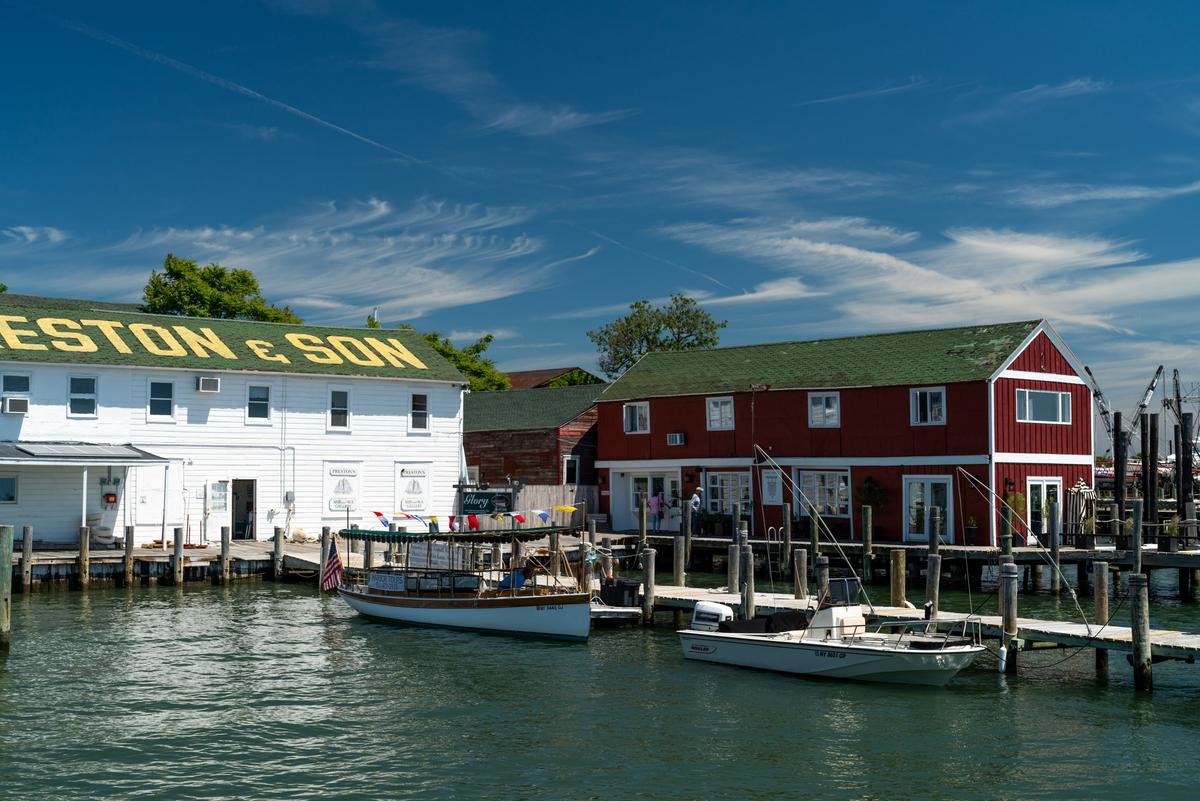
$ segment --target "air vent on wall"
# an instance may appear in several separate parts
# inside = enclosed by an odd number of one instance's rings
[[[198,392],[205,393],[218,393],[220,390],[220,377],[212,377],[198,376],[196,380],[196,388]]]
[[[667,433],[667,446],[677,446],[686,444],[686,434],[681,432]]]
[[[27,414],[29,410],[29,398],[20,396],[11,396],[9,397],[4,397],[2,407],[4,414]]]

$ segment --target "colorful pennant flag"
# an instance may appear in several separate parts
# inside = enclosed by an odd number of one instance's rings
[[[550,516],[545,510],[535,509],[531,512],[544,522],[549,522]]]
[[[437,516],[430,516],[428,523],[428,529],[430,533],[438,533],[440,530]]]
[[[569,505],[556,505],[552,507],[554,511],[557,511],[567,513],[573,513],[577,511],[577,507]]]
[[[386,516],[382,513],[377,511],[373,513],[377,518],[383,527],[386,529],[390,528],[390,522]]]
[[[460,531],[460,526],[459,519],[454,515],[449,515],[449,525],[450,531],[455,532]]]
[[[516,520],[517,522],[522,524],[525,523],[525,518],[523,514],[517,513],[512,513],[511,515],[512,519]]]
[[[468,530],[475,531],[480,531],[479,523],[478,519],[476,515],[467,515]]]

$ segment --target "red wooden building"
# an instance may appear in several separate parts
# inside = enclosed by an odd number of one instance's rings
[[[503,484],[508,476],[525,484],[548,485],[591,485],[597,483],[594,465],[596,454],[596,398],[607,385],[593,384],[567,387],[468,393],[464,401],[464,449],[469,473],[474,481]]]
[[[1094,486],[1091,393],[1079,362],[1046,320],[646,355],[598,398],[598,462],[602,507],[618,530],[634,528],[640,495],[662,492],[672,509],[665,522],[668,529],[679,528],[679,507],[698,485],[705,488],[706,523],[715,523],[738,508],[752,512],[756,532],[781,523],[785,509],[800,520],[813,502],[840,537],[858,539],[862,504],[874,507],[874,534],[878,540],[926,542],[931,528],[928,507],[945,509],[945,541],[995,543],[998,532],[998,496],[1024,496],[1025,518],[1017,533],[1041,529],[1043,511],[1079,480]],[[770,456],[756,460],[756,443]]]

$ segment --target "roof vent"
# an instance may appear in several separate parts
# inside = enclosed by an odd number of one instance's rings
[[[220,377],[197,376],[196,383],[196,390],[201,393],[220,393]]]

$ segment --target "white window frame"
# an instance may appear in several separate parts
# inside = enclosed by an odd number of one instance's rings
[[[742,503],[742,512],[751,511],[753,502],[753,490],[750,471],[708,471],[704,478],[704,485],[706,489],[704,501],[706,510],[712,514],[735,514],[735,503]],[[734,477],[733,484],[739,489],[745,488],[744,498],[732,500],[721,497],[719,493],[714,491],[714,484],[719,488],[724,477]],[[721,509],[722,505],[726,505],[728,509]]]
[[[409,432],[413,434],[427,435],[432,433],[432,415],[429,409],[430,405],[430,396],[428,393],[416,392],[410,394],[409,419]],[[416,396],[423,396],[425,399],[425,410],[423,411],[425,423],[424,427],[416,427],[415,422],[418,412],[414,409]]]
[[[30,397],[32,394],[32,374],[30,373],[15,371],[4,371],[0,376],[0,394],[7,396]],[[4,389],[3,384],[3,379],[10,377],[22,377],[27,380],[29,389],[22,391],[9,391]]]
[[[342,385],[329,385],[327,390],[326,429],[328,433],[339,432],[351,432],[353,423],[352,404],[352,392],[350,387]],[[346,392],[346,426],[333,425],[333,392]]]
[[[628,435],[641,435],[650,433],[650,410],[648,402],[637,402],[625,403],[622,408],[623,424],[624,433]],[[630,430],[628,426],[628,411],[631,407],[636,408],[644,408],[645,412],[645,429],[634,430]]]
[[[822,392],[808,392],[806,402],[808,424],[810,428],[841,428],[840,396],[840,392],[836,391],[830,392],[824,391]],[[836,422],[831,423],[826,421],[818,422],[814,420],[813,413],[813,401],[818,398],[825,400],[832,397],[836,402]],[[825,405],[823,402],[822,407],[823,414],[825,410]]]
[[[719,397],[710,397],[706,398],[706,425],[708,431],[730,431],[735,430],[736,425],[735,416],[734,398],[731,396],[721,396]],[[719,419],[717,425],[713,425],[713,414],[714,408],[718,408],[718,404],[724,404],[728,403],[729,414],[728,425],[721,425]]]
[[[176,419],[176,382],[170,379],[148,378],[146,384],[146,418],[149,423],[174,423]],[[171,410],[169,416],[152,413],[152,389],[154,384],[165,384],[171,387],[170,406]]]
[[[562,460],[561,485],[573,484],[577,485],[579,481],[581,465],[581,458],[577,455],[564,455]],[[567,465],[573,461],[575,465],[575,474],[576,482],[567,482]]]
[[[1018,423],[1048,425],[1071,425],[1073,418],[1073,404],[1070,391],[1037,389],[1025,387],[1017,387],[1015,391],[1015,401],[1016,419]],[[1067,419],[1053,421],[1028,419],[1030,406],[1028,393],[1032,392],[1048,394],[1054,394],[1059,396],[1058,404],[1059,416],[1062,417],[1063,400],[1064,396],[1067,401]],[[1026,393],[1025,403],[1022,404],[1022,393]]]
[[[469,484],[476,485],[480,484],[480,465],[467,465],[467,480]]]
[[[910,388],[910,426],[945,426],[948,415],[948,409],[946,391],[945,386],[931,386]],[[942,419],[936,421],[932,420],[923,422],[918,419],[919,397],[921,393],[935,393],[940,393],[941,397]]]
[[[7,501],[0,499],[0,505],[14,505],[19,504],[20,498],[20,485],[19,476],[15,474],[0,474],[0,480],[9,479],[13,480],[13,501]]]
[[[97,419],[99,408],[99,376],[92,374],[68,374],[66,414],[67,418],[82,419]],[[90,397],[94,402],[94,411],[89,414],[81,414],[73,413],[71,409],[71,400],[76,397],[83,398]],[[93,381],[93,393],[73,393],[71,387],[72,379],[89,379]]]
[[[246,425],[269,426],[273,425],[274,419],[273,410],[274,394],[274,385],[261,382],[256,383],[248,382],[246,386],[244,421]],[[250,394],[253,388],[266,388],[268,393],[267,404],[267,418],[250,416],[251,399]],[[254,403],[261,403],[261,401],[254,401]]]
[[[800,515],[807,517],[810,503],[814,504],[822,518],[849,519],[852,507],[852,490],[850,482],[850,471],[833,469],[800,469],[797,476],[797,485],[800,491]],[[823,497],[814,498],[810,492],[805,480],[807,476],[836,476],[837,483],[834,484],[833,491],[832,511],[826,511],[827,498]],[[846,491],[845,502],[845,512],[841,510],[842,503],[839,490],[842,481],[844,481]],[[828,485],[824,481],[822,489],[829,489]]]
[[[914,537],[908,528],[908,512],[910,504],[908,493],[908,485],[910,481],[921,481],[945,483],[947,488],[946,497],[946,507],[943,511],[943,523],[942,540],[943,544],[951,544],[955,543],[954,490],[953,476],[942,474],[903,474],[901,478],[902,498],[901,521],[903,542],[909,542],[928,543],[928,533],[924,535],[926,539],[919,539]],[[925,525],[928,529],[928,514]]]
[[[1043,476],[1031,475],[1026,477],[1025,497],[1026,501],[1026,517],[1025,521],[1027,535],[1041,537],[1041,533],[1033,531],[1033,506],[1032,501],[1034,484],[1042,484],[1044,493],[1047,485],[1056,486],[1059,506],[1059,531],[1061,536],[1063,530],[1061,525],[1065,514],[1064,489],[1064,481],[1062,476]],[[1043,544],[1044,547],[1050,547],[1048,538]],[[1044,536],[1049,537],[1048,530]]]

